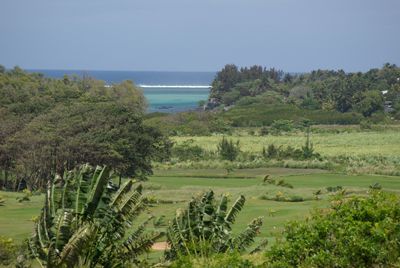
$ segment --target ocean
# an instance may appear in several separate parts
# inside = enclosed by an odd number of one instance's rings
[[[207,100],[211,83],[215,76],[216,72],[180,72],[146,71],[92,71],[70,70],[27,70],[30,72],[36,72],[43,73],[46,77],[57,78],[61,78],[65,75],[89,76],[104,81],[108,84],[118,83],[124,80],[132,80],[137,86],[141,87],[149,105],[148,112],[159,112],[172,113],[191,110],[198,108],[199,101],[203,100]]]

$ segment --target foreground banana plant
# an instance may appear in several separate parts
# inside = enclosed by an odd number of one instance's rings
[[[110,177],[110,169],[98,167],[94,169],[88,165],[84,165],[80,169],[64,174],[64,179],[58,178],[49,183],[43,208],[36,224],[34,234],[29,243],[31,251],[42,267],[126,267],[134,263],[139,263],[139,255],[149,250],[154,242],[162,234],[158,233],[144,234],[145,226],[150,219],[132,231],[132,222],[146,207],[146,200],[143,196],[141,185],[134,187],[134,182],[131,180],[127,182],[119,189],[112,184]]]
[[[262,224],[262,218],[254,218],[243,232],[236,236],[232,235],[231,228],[237,215],[243,207],[245,202],[245,196],[240,196],[228,211],[228,198],[225,194],[220,200],[219,205],[216,205],[213,191],[208,191],[200,198],[193,198],[189,204],[187,209],[183,211],[178,211],[175,217],[167,229],[167,242],[170,246],[170,250],[166,252],[166,258],[172,260],[182,256],[199,257],[201,258],[208,257],[214,254],[230,252],[244,252],[254,241],[254,239],[257,235]]]

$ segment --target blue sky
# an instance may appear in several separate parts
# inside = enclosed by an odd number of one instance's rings
[[[229,62],[242,66],[257,64],[269,67],[275,67],[292,72],[301,72],[319,68],[328,69],[342,68],[348,71],[363,71],[373,67],[379,67],[386,62],[400,64],[400,0],[394,0],[196,0],[9,0],[0,0],[0,64],[10,67],[17,65],[23,68],[48,69],[127,70],[216,71]]]

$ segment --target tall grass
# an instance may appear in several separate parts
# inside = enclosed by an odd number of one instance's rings
[[[287,148],[289,146],[296,148],[301,148],[306,140],[305,134],[301,132],[293,132],[282,135],[275,135],[257,136],[251,135],[242,129],[227,137],[235,140],[239,140],[241,145],[241,152],[236,161],[231,162],[227,161],[216,161],[213,156],[217,150],[217,146],[223,136],[219,135],[192,137],[187,136],[173,137],[175,144],[181,144],[192,139],[193,145],[201,147],[211,157],[205,158],[198,161],[180,161],[172,159],[169,165],[182,168],[233,168],[237,169],[246,168],[275,167],[298,168],[313,168],[333,170],[354,174],[367,174],[400,175],[400,132],[395,128],[389,128],[383,131],[346,131],[343,127],[339,133],[335,133],[329,127],[326,131],[311,134],[311,140],[314,146],[315,152],[321,155],[323,159],[318,159],[303,161],[291,159],[266,159],[261,156],[263,148],[268,147],[268,145],[273,144],[277,147]],[[165,164],[158,164],[158,167],[165,168]]]
[[[315,151],[324,156],[337,156],[341,155],[348,156],[376,156],[395,157],[400,155],[400,131],[389,130],[384,132],[373,131],[365,132],[345,132],[337,134],[335,133],[313,133],[311,136]],[[304,144],[306,138],[304,133],[291,133],[284,135],[278,135],[256,136],[237,134],[226,136],[235,140],[240,140],[241,150],[247,152],[257,153],[261,152],[263,147],[267,147],[270,143],[278,146],[291,146],[297,148],[301,148]],[[198,145],[208,151],[216,151],[218,142],[222,139],[222,135],[215,135],[211,136],[198,136],[200,137],[186,136],[172,137],[173,141],[179,144],[187,140],[192,139],[194,145]]]

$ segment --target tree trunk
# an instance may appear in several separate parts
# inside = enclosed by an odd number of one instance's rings
[[[8,172],[6,168],[4,171],[4,187],[2,187],[6,190],[8,190]]]

